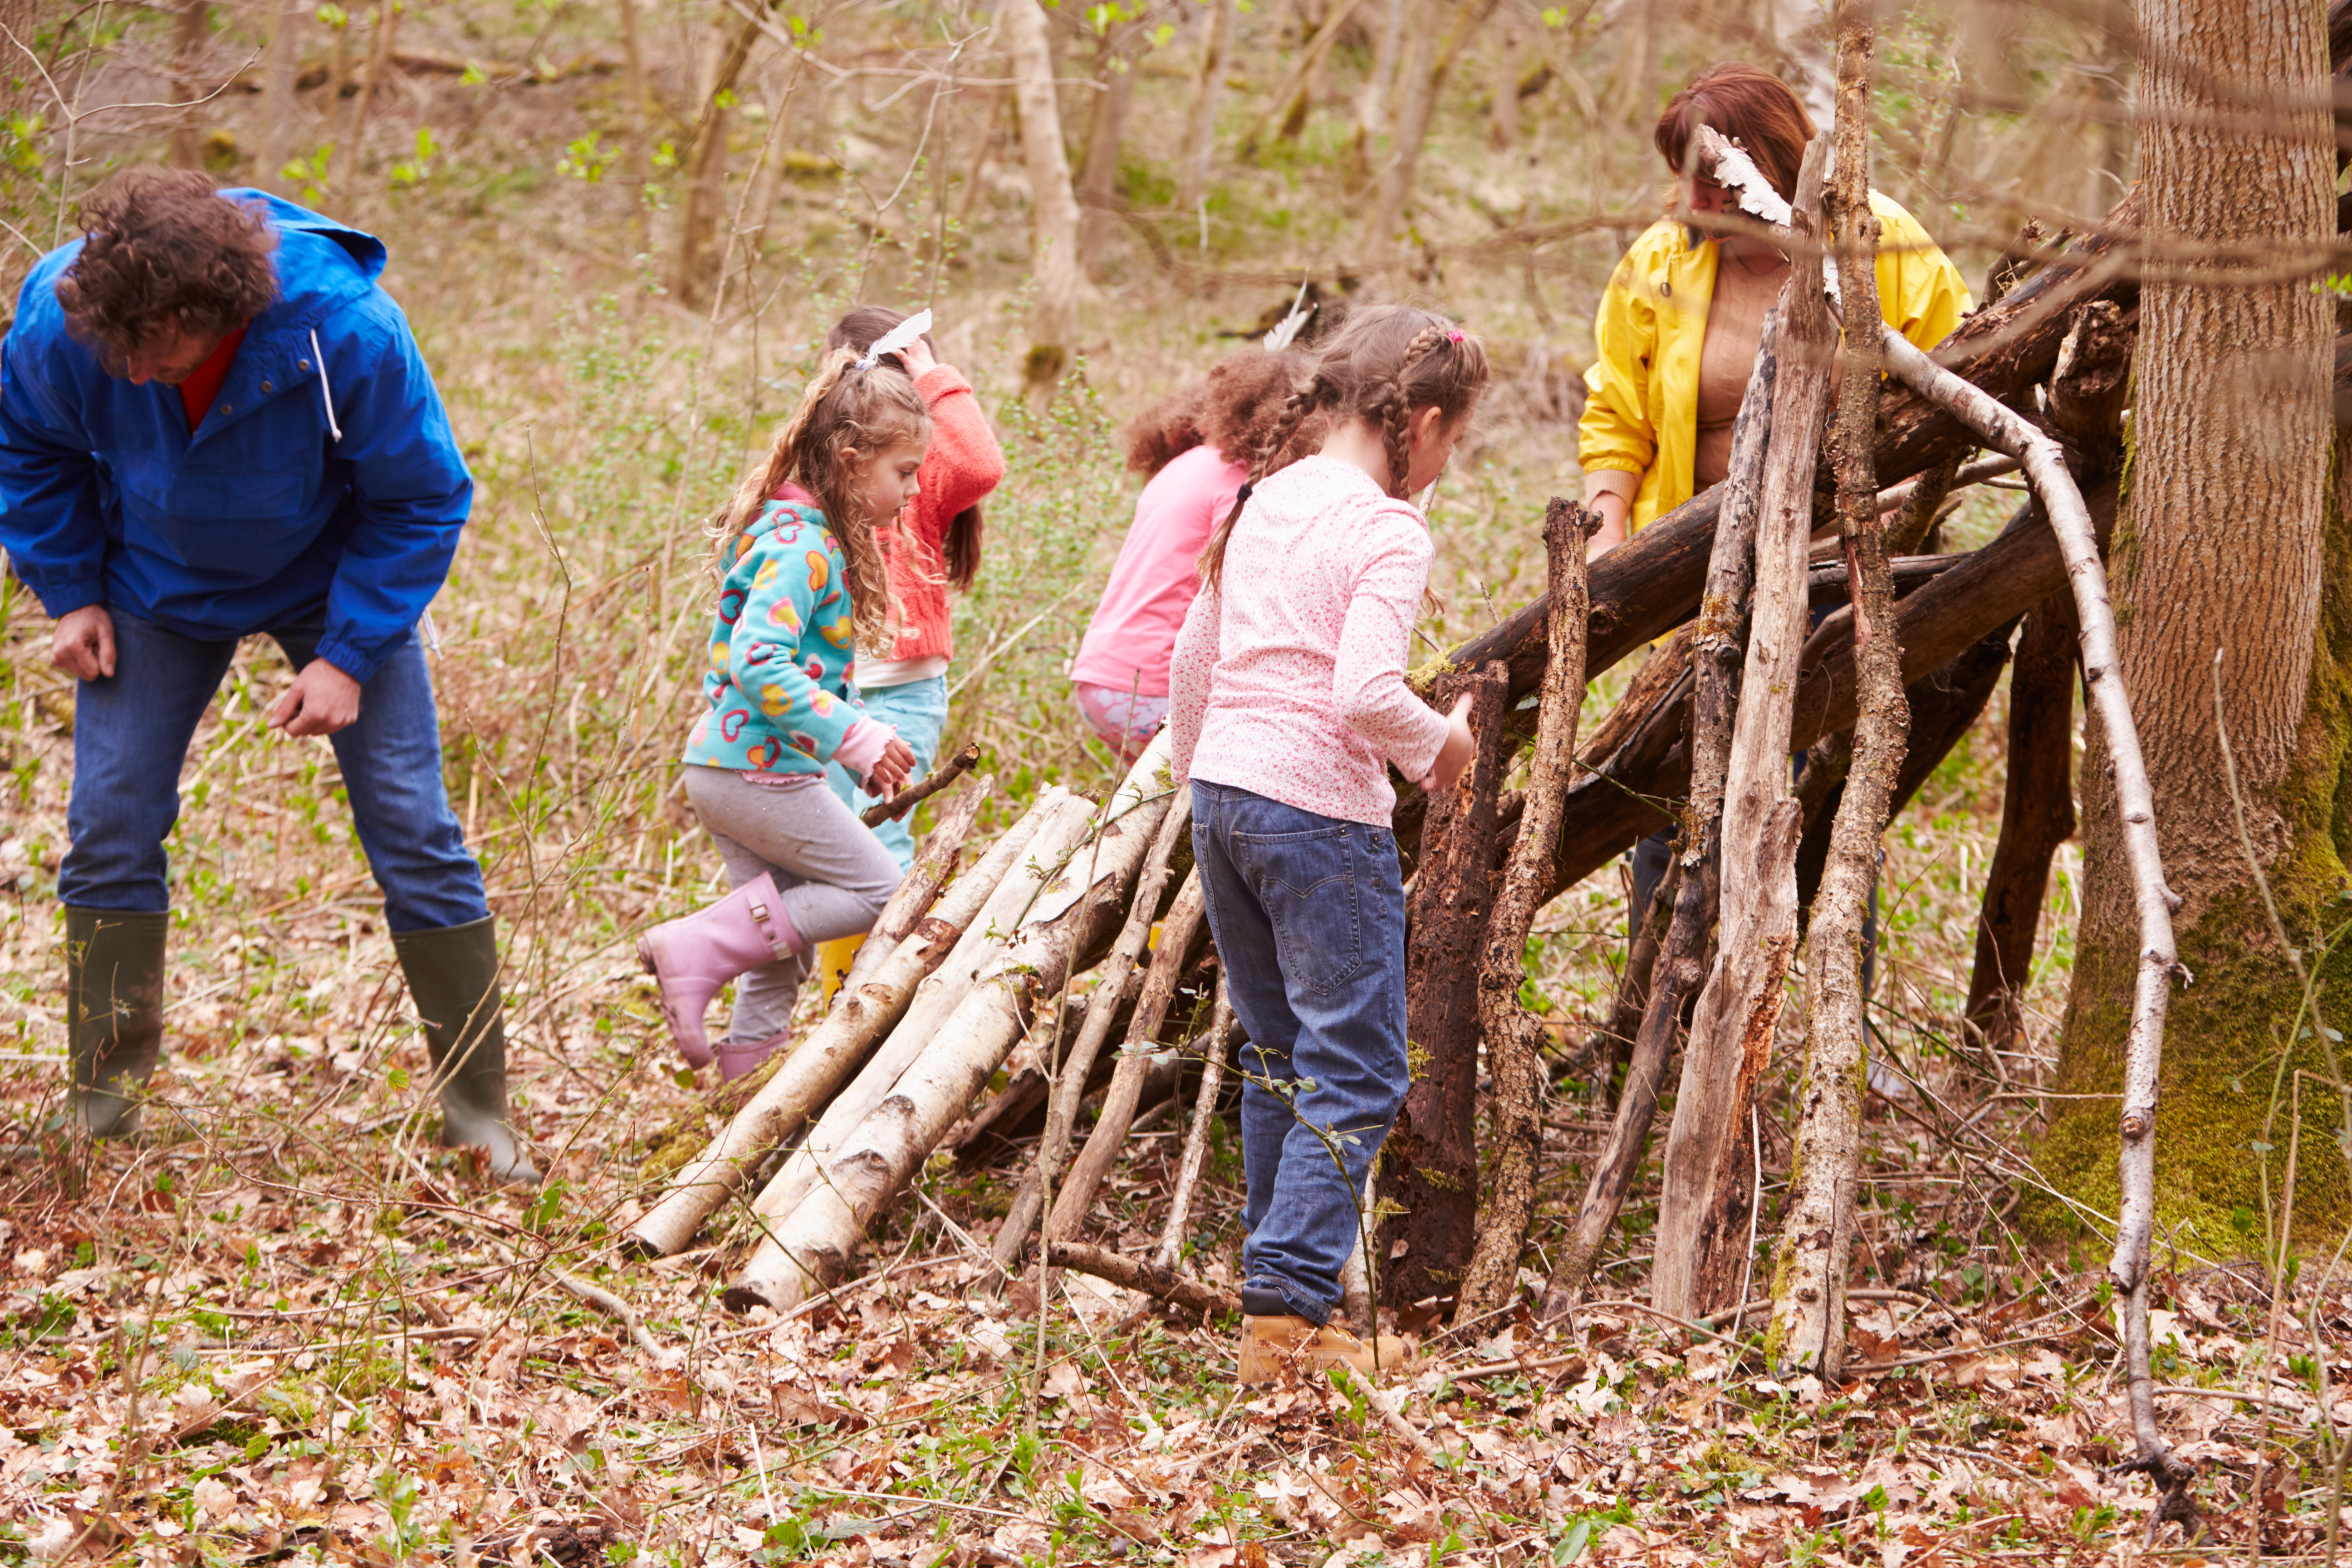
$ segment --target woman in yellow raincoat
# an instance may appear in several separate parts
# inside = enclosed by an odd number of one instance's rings
[[[1778,301],[1790,261],[1767,239],[1750,235],[1706,236],[1669,216],[1650,226],[1622,259],[1602,296],[1594,328],[1597,358],[1586,374],[1588,399],[1578,433],[1587,505],[1603,519],[1591,548],[1599,554],[1727,476],[1731,427],[1756,359],[1764,312]],[[1790,198],[1813,123],[1791,89],[1771,74],[1736,61],[1712,67],[1675,96],[1656,124],[1654,140],[1692,212],[1702,215],[1737,210],[1737,195],[1704,174],[1685,172],[1689,138],[1705,123],[1741,147],[1784,198]],[[1897,203],[1874,191],[1871,203],[1882,226],[1875,270],[1882,316],[1923,351],[1940,343],[1971,305],[1960,274],[1916,219]],[[1670,832],[1643,840],[1634,850],[1632,920],[1637,926],[1668,862]]]
[[[1588,504],[1604,519],[1593,549],[1605,550],[1726,476],[1731,426],[1757,353],[1763,312],[1776,302],[1790,264],[1768,240],[1748,235],[1705,236],[1669,216],[1651,226],[1621,260],[1603,295],[1595,321],[1596,360],[1587,374],[1588,400],[1578,434]],[[1729,62],[1709,69],[1674,97],[1657,123],[1654,142],[1683,184],[1683,199],[1698,215],[1736,209],[1736,197],[1706,176],[1684,174],[1689,138],[1703,122],[1742,147],[1785,199],[1792,195],[1803,151],[1815,128],[1795,94],[1780,79],[1751,66]],[[1872,193],[1882,232],[1875,272],[1884,319],[1923,350],[1941,342],[1970,306],[1969,292],[1956,268],[1909,212],[1886,196]]]

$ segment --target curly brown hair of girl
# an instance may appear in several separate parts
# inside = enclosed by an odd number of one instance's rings
[[[981,506],[976,503],[954,514],[943,539],[941,551],[947,583],[958,592],[969,591],[980,570],[985,522]],[[824,346],[826,353],[847,347],[862,356],[874,343],[906,320],[906,314],[884,307],[868,305],[853,308],[829,331]],[[937,358],[937,344],[928,331],[920,335]],[[895,354],[887,362],[906,368]]]
[[[1307,378],[1284,401],[1253,456],[1248,490],[1291,460],[1298,432],[1314,421],[1327,428],[1361,418],[1382,436],[1390,475],[1389,495],[1402,496],[1410,464],[1408,431],[1412,415],[1434,406],[1448,424],[1467,415],[1488,383],[1490,364],[1481,343],[1440,315],[1402,304],[1359,308],[1313,355]],[[1223,521],[1200,559],[1202,579],[1211,588],[1219,585],[1227,542],[1247,502],[1245,498]]]
[[[794,480],[814,496],[830,529],[843,544],[856,640],[863,650],[886,648],[899,615],[878,541],[879,529],[895,526],[895,519],[866,518],[850,490],[854,458],[869,458],[900,443],[926,440],[931,422],[922,399],[903,370],[886,363],[860,370],[856,352],[845,348],[831,353],[804,389],[796,411],[777,432],[766,459],[748,471],[713,533],[719,567],[724,574],[737,540],[784,483]]]
[[[1160,472],[1171,460],[1198,446],[1208,445],[1234,461],[1251,461],[1279,416],[1286,398],[1312,370],[1313,355],[1297,346],[1272,352],[1255,347],[1236,353],[1213,365],[1203,379],[1152,404],[1128,426],[1125,436],[1127,467],[1149,478]],[[1318,430],[1300,429],[1291,444],[1294,458],[1320,436]]]
[[[95,348],[110,374],[124,374],[129,358],[152,340],[175,330],[198,338],[220,338],[268,310],[278,293],[273,260],[277,241],[260,203],[225,200],[206,174],[187,169],[136,168],[118,174],[82,198],[77,216],[83,247],[54,287],[71,334]]]

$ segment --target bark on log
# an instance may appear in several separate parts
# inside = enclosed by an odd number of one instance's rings
[[[1188,791],[1174,799],[1149,851],[1134,900],[1102,972],[1080,1029],[1055,1072],[1044,1137],[1017,1189],[992,1250],[999,1269],[1007,1269],[1020,1254],[1042,1208],[1048,1184],[1057,1179],[1068,1154],[1078,1110],[1100,1048],[1108,1039],[1121,994],[1147,945],[1177,842],[1188,835],[1192,804]],[[1139,1022],[1147,1005],[1139,1000],[1134,1018]],[[1145,1038],[1158,1027],[1156,1019]]]
[[[1181,978],[1191,963],[1196,941],[1205,931],[1205,896],[1196,870],[1189,875],[1161,926],[1161,936],[1101,1111],[1047,1217],[1046,1236],[1057,1239],[1074,1237],[1129,1131],[1157,1046],[1156,1040]],[[999,1235],[996,1254],[1003,1265],[1017,1257],[1028,1227],[1025,1223],[1008,1248],[1003,1232],[1013,1230],[1010,1218]]]
[[[1897,619],[1906,682],[1916,682],[1989,633],[2067,585],[2067,570],[2056,541],[2031,509],[2020,509],[2000,535],[1899,603]],[[1680,799],[1687,793],[1686,700],[1670,692],[1666,700],[1615,727],[1631,737],[1617,752],[1598,763],[1571,791],[1556,875],[1556,891],[1565,891],[1672,817],[1660,803]],[[1841,620],[1825,625],[1797,690],[1790,742],[1797,750],[1854,722],[1853,652]],[[2116,493],[2112,480],[2084,497],[2100,537],[2113,521]]]
[[[1599,519],[1556,497],[1548,506],[1543,532],[1548,553],[1549,654],[1519,837],[1488,920],[1477,979],[1476,1006],[1492,1079],[1491,1129],[1501,1152],[1455,1307],[1457,1321],[1482,1317],[1512,1300],[1534,1202],[1536,1165],[1540,1152],[1543,1024],[1521,1004],[1527,940],[1537,914],[1549,894],[1559,817],[1571,777],[1578,718],[1584,691],[1583,635],[1587,611],[1587,544]]]
[[[1006,879],[1054,807],[1049,798],[1021,818],[973,868],[956,881],[935,910],[873,977],[845,993],[825,1022],[791,1051],[781,1067],[694,1163],[679,1173],[660,1203],[631,1226],[628,1247],[642,1256],[667,1256],[683,1249],[721,1203],[742,1184],[749,1169],[797,1128],[882,1036],[900,1020],[923,977],[944,963]]]
[[[872,976],[924,918],[948,879],[976,822],[979,811],[994,788],[993,775],[982,775],[972,789],[942,814],[919,850],[913,863],[859,948],[843,979],[836,999],[836,1006]]]
[[[1202,1037],[1203,1069],[1193,1116],[1182,1152],[1165,1224],[1152,1259],[1156,1266],[1172,1271],[1181,1260],[1188,1240],[1189,1216],[1205,1166],[1209,1132],[1223,1083],[1234,1025],[1234,1015],[1223,977],[1219,975],[1209,1028]]]
[[[1056,786],[1033,808],[1038,826],[947,959],[916,994],[904,1016],[851,1082],[836,1092],[803,1142],[751,1205],[754,1218],[763,1223],[794,1209],[817,1180],[820,1159],[838,1147],[875,1109],[1002,954],[1014,933],[1086,837],[1093,813],[1092,804]]]
[[[2071,597],[2058,594],[2028,614],[2018,645],[2011,679],[2002,823],[1981,901],[1969,991],[1962,1019],[1969,1037],[1994,1050],[2013,1049],[2023,1037],[2021,995],[2026,984],[2054,852],[2074,833],[2073,703],[2076,676],[2075,622]]]
[[[1002,953],[881,1101],[821,1165],[821,1178],[790,1214],[781,1216],[722,1299],[734,1310],[760,1305],[784,1311],[841,1279],[871,1222],[896,1195],[1024,1034],[1034,1005],[1059,994],[1075,961],[1118,916],[1172,797],[1151,784],[1167,765],[1167,733],[1163,731],[1123,782],[1087,847],[1072,855]]]
[[[1471,692],[1474,755],[1457,784],[1439,797],[1408,909],[1407,1005],[1412,1083],[1382,1152],[1384,1188],[1398,1206],[1379,1227],[1377,1258],[1391,1261],[1382,1282],[1383,1302],[1396,1310],[1430,1297],[1454,1295],[1475,1244],[1478,1156],[1475,1123],[1478,1047],[1477,960],[1494,891],[1493,852],[1500,784],[1509,755],[1505,731],[1507,674],[1490,667],[1442,694],[1447,708],[1461,689]]]
[[[1873,465],[1873,427],[1882,385],[1874,334],[1859,327],[1844,336],[1836,427],[1832,438],[1841,535],[1854,591],[1851,610],[1861,704],[1849,770],[1832,828],[1830,856],[1806,942],[1807,1049],[1792,1161],[1791,1193],[1774,1273],[1772,1329],[1766,1344],[1776,1365],[1834,1381],[1843,1363],[1844,1296],[1861,1157],[1860,1132],[1866,1048],[1862,939],[1895,781],[1909,739],[1910,720],[1895,629],[1894,593]],[[1845,320],[1862,324],[1880,321],[1874,268],[1880,225],[1870,208],[1868,125],[1877,35],[1862,0],[1838,0],[1837,179],[1830,201]],[[1736,1297],[1742,1283],[1718,1269],[1722,1296]],[[1730,1303],[1695,1296],[1696,1315]],[[1721,1254],[1731,1237],[1717,1231],[1709,1251]]]
[[[1822,296],[1821,250],[1801,242],[1818,208],[1827,142],[1816,137],[1801,169],[1795,206],[1800,239],[1781,300],[1776,343],[1780,362],[1755,528],[1751,628],[1722,789],[1718,950],[1694,1015],[1673,1121],[1664,1152],[1652,1299],[1660,1310],[1689,1320],[1711,1309],[1695,1304],[1710,1240],[1704,1225],[1717,1184],[1731,1178],[1727,1163],[1735,1111],[1740,1122],[1769,1052],[1782,998],[1781,982],[1794,948],[1796,808],[1786,794],[1793,707],[1807,624],[1806,553],[1819,433],[1829,394],[1836,332]]]

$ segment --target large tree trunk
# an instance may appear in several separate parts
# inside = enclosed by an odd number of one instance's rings
[[[2116,551],[2121,671],[2147,755],[2164,866],[2175,894],[2179,958],[2195,981],[2176,992],[2156,1118],[2157,1207],[2185,1245],[2237,1250],[2231,1208],[2263,1203],[2263,1140],[2285,1147],[2286,1128],[2263,1132],[2284,1065],[2320,1067],[2322,1052],[2287,1037],[2300,1001],[2294,949],[2320,952],[2321,921],[2346,883],[2339,779],[2347,751],[2344,652],[2352,643],[2341,598],[2341,501],[2330,507],[2330,306],[2314,288],[2331,236],[2334,174],[2319,7],[2290,0],[2141,0],[2139,52],[2140,160],[2148,227],[2181,262],[2143,286],[2130,488]],[[2085,898],[2058,1075],[2056,1110],[2039,1163],[2061,1191],[2113,1214],[2119,1129],[2111,1095],[2121,1082],[2130,998],[2140,961],[2132,888],[2113,784],[2093,768],[2084,779]],[[2349,1205],[2339,1163],[2305,1159],[2294,1217],[2317,1231],[2341,1226]],[[2286,929],[2275,935],[2247,862],[2260,860]],[[2224,773],[2216,699],[2235,756],[2239,801]],[[2313,1096],[2315,1139],[2326,1136],[2326,1098]]]
[[[728,11],[714,18],[716,58],[706,83],[696,129],[682,163],[683,187],[675,254],[669,285],[672,295],[681,304],[693,304],[709,275],[707,255],[724,204],[729,141],[733,122],[732,102],[740,76],[761,31],[758,23]]]
[[[1126,52],[1127,29],[1114,32],[1102,49],[1078,198],[1082,209],[1077,244],[1079,268],[1086,279],[1100,281],[1103,251],[1118,210],[1118,175],[1120,150],[1136,71]]]
[[[1444,79],[1468,40],[1494,10],[1499,0],[1425,0],[1413,13],[1412,37],[1402,53],[1398,79],[1394,131],[1385,165],[1381,169],[1361,247],[1368,262],[1376,266],[1391,259],[1411,199],[1420,157]]]
[[[183,0],[175,35],[175,49],[173,74],[173,99],[179,103],[192,105],[205,93],[198,74],[204,47],[209,37],[209,5],[205,0]],[[190,168],[202,167],[203,158],[197,108],[190,107],[180,110],[169,140],[171,162],[176,165]]]
[[[1203,37],[1179,171],[1176,204],[1181,212],[1190,215],[1203,201],[1215,142],[1215,120],[1233,39],[1234,5],[1232,0],[1209,0],[1202,20]]]
[[[1055,69],[1045,19],[1036,0],[1007,0],[1000,15],[1014,89],[1021,140],[1031,188],[1033,232],[1032,266],[1035,300],[1031,342],[1024,365],[1025,382],[1034,393],[1052,387],[1066,366],[1075,342],[1081,279],[1077,259],[1079,214],[1062,133],[1055,79]]]

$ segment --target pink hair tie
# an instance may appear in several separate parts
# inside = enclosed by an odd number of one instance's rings
[[[1448,342],[1459,342],[1463,341],[1465,334],[1458,329],[1448,331],[1447,338]]]

